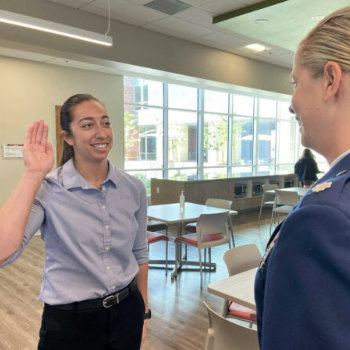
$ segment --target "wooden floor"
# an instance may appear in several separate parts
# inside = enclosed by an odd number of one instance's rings
[[[201,293],[199,272],[188,271],[181,273],[175,283],[171,283],[170,274],[166,277],[164,271],[151,269],[149,273],[149,300],[152,311],[152,319],[149,326],[149,336],[142,350],[203,350],[208,324],[206,311],[200,299],[204,297],[215,310],[220,311],[222,303],[221,299],[206,293],[205,286]],[[36,300],[40,289],[44,252],[43,243],[39,236],[35,236],[19,259],[14,263],[0,270],[0,350],[32,350],[36,349],[41,318],[42,304]],[[255,243],[262,252],[269,236],[269,212],[265,211],[262,225],[257,225],[257,212],[238,215],[235,219],[234,225],[236,245]],[[205,285],[216,280],[226,277],[227,273],[221,257],[228,247],[221,246],[213,249],[213,261],[217,262],[217,271],[213,273],[205,273],[204,281]],[[151,246],[150,255],[154,258],[162,258],[164,250],[163,241]],[[189,248],[189,258],[196,259],[198,254],[196,248]],[[172,241],[169,245],[170,259],[173,255],[174,246]]]

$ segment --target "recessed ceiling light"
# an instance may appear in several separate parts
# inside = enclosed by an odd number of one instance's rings
[[[255,52],[261,52],[267,49],[268,48],[264,45],[256,43],[252,44],[249,44],[244,47]]]
[[[321,21],[324,17],[325,16],[319,15],[314,15],[316,16],[312,16],[311,19],[313,21],[317,22]]]
[[[270,21],[268,19],[260,18],[262,19],[257,19],[253,22],[255,22],[255,24],[260,25],[264,25],[269,24]]]

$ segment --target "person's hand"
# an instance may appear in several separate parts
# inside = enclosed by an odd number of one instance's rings
[[[48,125],[41,120],[33,123],[29,128],[27,132],[26,140],[24,146],[24,161],[27,171],[33,174],[39,175],[43,177],[50,171],[53,165],[54,160],[52,146],[47,140],[48,136]]]
[[[148,324],[149,320],[147,319],[145,320],[144,321],[144,322],[142,334],[142,338],[141,347],[143,347],[145,341],[147,337],[147,335],[148,331],[147,333]]]

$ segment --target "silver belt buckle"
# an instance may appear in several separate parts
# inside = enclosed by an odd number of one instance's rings
[[[104,299],[103,299],[102,303],[104,308],[109,308],[116,304],[116,303],[119,304],[119,293],[116,293],[116,294],[109,296]]]

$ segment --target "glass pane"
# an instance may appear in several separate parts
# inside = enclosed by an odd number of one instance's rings
[[[170,168],[197,167],[197,114],[192,112],[176,111],[169,111],[168,126],[168,167]]]
[[[240,166],[242,167],[233,167],[232,170],[232,177],[243,177],[252,176],[252,167],[248,166],[249,167]]]
[[[254,135],[253,130],[253,119],[249,118],[244,118],[234,117],[232,125],[232,164],[237,165],[248,165],[252,164],[253,154],[253,139]]]
[[[276,155],[276,122],[269,120],[262,120],[262,119],[258,121],[258,164],[274,164]]]
[[[274,166],[272,165],[268,166],[260,166],[258,167],[258,171],[257,175],[259,176],[260,175],[275,175],[275,173]]]
[[[125,136],[124,141],[125,153],[124,158],[126,170],[135,169],[162,168],[163,154],[163,114],[161,109],[159,109],[126,105],[124,115],[124,124]]]
[[[228,121],[227,116],[213,115],[209,114],[205,114],[204,119],[204,163],[206,166],[210,165],[214,166],[217,165],[223,165],[227,164]]]
[[[279,165],[278,168],[277,174],[283,175],[284,174],[293,174],[294,172],[294,164],[282,164],[284,165]]]
[[[228,113],[228,93],[219,92],[215,91],[205,90],[204,93],[204,110],[208,112],[223,113]]]
[[[275,118],[276,116],[276,102],[275,100],[259,98],[259,111],[258,115],[261,117],[268,118]]]
[[[141,104],[159,106],[163,106],[163,83],[161,82],[128,77],[124,77],[124,103],[131,104]]]
[[[254,110],[254,98],[250,96],[238,95],[233,95],[233,113],[237,115],[248,116],[253,116]]]
[[[214,179],[223,178],[227,178],[227,169],[226,167],[224,168],[205,168],[203,169],[203,173],[204,179]]]
[[[278,129],[277,133],[278,139],[278,154],[277,158],[279,163],[294,163],[295,159],[294,160],[295,154],[295,135],[296,131],[294,122],[286,121],[279,121],[278,124]]]
[[[197,169],[193,168],[194,169],[173,169],[169,170],[168,174],[168,178],[174,180],[196,180],[197,178]]]
[[[290,102],[283,101],[279,101],[278,104],[278,117],[282,119],[289,119],[294,118],[294,114],[293,114],[289,112]]]
[[[147,195],[150,195],[151,193],[151,178],[156,178],[161,179],[162,177],[162,171],[127,171],[127,173],[141,180],[145,186],[146,188]]]
[[[168,102],[169,108],[173,108],[186,109],[197,110],[197,88],[187,87],[185,86],[169,84],[168,86],[169,104]]]

